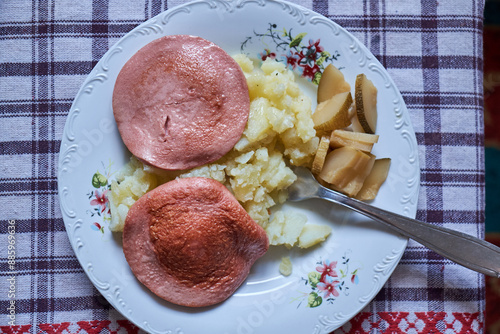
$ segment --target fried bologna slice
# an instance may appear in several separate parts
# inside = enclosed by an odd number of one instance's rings
[[[217,181],[206,178],[195,177],[174,180],[166,183],[143,195],[130,209],[126,219],[123,234],[123,251],[132,271],[139,281],[156,295],[175,304],[193,307],[207,306],[219,303],[231,296],[246,278],[253,263],[268,250],[268,239],[265,232],[247,213],[226,187]]]
[[[166,170],[182,170],[196,167],[217,160],[230,150],[241,137],[248,119],[249,111],[249,94],[246,80],[240,66],[225,51],[213,43],[199,37],[186,35],[171,35],[157,39],[140,49],[124,66],[118,75],[114,89],[112,101],[114,116],[121,136],[125,144],[132,154],[148,164]]]

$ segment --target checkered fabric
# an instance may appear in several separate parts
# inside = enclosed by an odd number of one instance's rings
[[[57,187],[57,163],[62,131],[73,99],[87,75],[109,47],[134,27],[161,12],[184,2],[180,0],[0,0],[0,333],[137,333],[138,329],[112,308],[93,286],[80,266],[68,241],[59,206]],[[299,4],[322,14],[343,26],[363,42],[387,69],[404,97],[417,135],[421,173],[421,185],[417,219],[484,237],[484,171],[482,46],[483,0],[333,0],[329,1],[295,0]],[[411,332],[416,333],[480,333],[484,326],[484,277],[457,265],[414,242],[410,242],[399,266],[373,302],[356,317],[339,329],[339,333]],[[9,252],[10,235],[15,237],[15,264]],[[9,307],[15,299],[15,322],[11,322]]]

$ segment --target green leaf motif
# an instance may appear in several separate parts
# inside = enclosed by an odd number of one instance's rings
[[[317,284],[319,283],[321,278],[321,274],[319,272],[313,271],[308,274],[308,278],[310,285],[314,288],[316,288]]]
[[[321,57],[327,58],[331,56],[332,55],[328,52],[326,51],[322,51],[324,52],[321,52]]]
[[[322,303],[322,297],[320,296],[315,292],[311,292],[308,297],[308,307],[310,307],[312,308],[320,306]]]
[[[318,85],[322,76],[322,73],[318,71],[314,74],[314,78],[312,80],[313,83],[317,85]]]
[[[304,37],[307,33],[300,33],[289,43],[289,47],[292,48],[300,45],[301,42]]]
[[[106,186],[107,184],[107,178],[103,175],[97,171],[93,176],[92,179],[92,184],[94,188],[99,188],[102,186]]]

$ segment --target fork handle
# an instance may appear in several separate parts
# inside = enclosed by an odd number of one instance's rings
[[[384,224],[403,235],[416,241],[443,256],[461,265],[478,272],[491,276],[500,278],[500,248],[483,240],[461,232],[419,221],[372,206],[361,201],[350,198],[344,195],[321,186],[318,195],[322,198],[340,204],[366,216]]]

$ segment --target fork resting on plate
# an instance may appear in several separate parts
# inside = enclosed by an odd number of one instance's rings
[[[373,206],[322,186],[318,182],[307,168],[301,167],[292,167],[298,179],[288,189],[290,201],[299,201],[314,198],[321,198],[341,205],[351,209],[387,226],[401,234],[418,242],[441,255],[467,268],[487,275],[500,278],[500,248],[483,240],[461,232],[423,222],[384,210]]]

